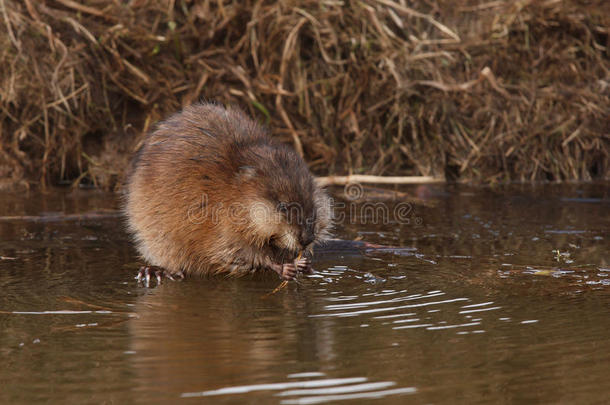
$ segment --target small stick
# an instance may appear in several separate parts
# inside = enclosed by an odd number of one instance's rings
[[[285,280],[281,282],[271,293],[267,294],[267,296],[272,295],[276,293],[282,289],[288,284],[288,280]]]
[[[335,185],[343,185],[351,183],[366,183],[389,184],[415,184],[436,183],[440,183],[444,182],[444,179],[428,176],[385,176],[363,175],[351,175],[347,176],[337,176],[317,177],[316,181],[320,186]]]
[[[287,286],[289,281],[287,280],[283,280],[273,291],[263,296],[262,298],[267,298],[272,295],[276,293],[281,290]],[[304,252],[300,252],[295,260],[295,262],[299,260],[302,256],[302,253]]]
[[[288,284],[288,280],[283,280],[274,290],[266,294],[261,297],[263,299],[265,299],[276,293],[282,289]]]

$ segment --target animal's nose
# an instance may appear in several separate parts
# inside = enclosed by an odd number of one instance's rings
[[[300,240],[299,240],[302,246],[305,247],[309,245],[313,242],[315,238],[313,234],[314,233],[304,231],[301,235]]]

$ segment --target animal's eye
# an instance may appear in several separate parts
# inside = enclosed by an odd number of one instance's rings
[[[286,203],[284,202],[279,202],[277,206],[277,210],[282,213],[286,213],[288,209],[288,207]]]

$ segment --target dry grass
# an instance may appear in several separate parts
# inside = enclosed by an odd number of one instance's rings
[[[428,175],[487,182],[610,178],[610,127],[610,10],[606,1],[469,1],[430,0],[419,2],[400,0],[243,2],[176,0],[0,0],[0,119],[0,186],[22,182],[47,184],[68,183],[113,187],[119,182],[129,155],[142,135],[161,117],[201,98],[236,104],[270,125],[274,134],[294,144],[318,174]]]

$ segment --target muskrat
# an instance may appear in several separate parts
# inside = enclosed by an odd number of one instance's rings
[[[131,162],[125,188],[124,211],[139,252],[148,265],[140,269],[137,279],[149,279],[152,271],[161,281],[161,274],[170,278],[198,275],[222,274],[240,276],[264,270],[274,270],[285,280],[293,279],[300,272],[312,272],[310,258],[314,244],[327,239],[331,223],[330,197],[316,183],[304,160],[289,147],[270,137],[265,128],[246,116],[240,109],[211,103],[199,103],[187,107],[158,124],[155,130],[146,136]]]

